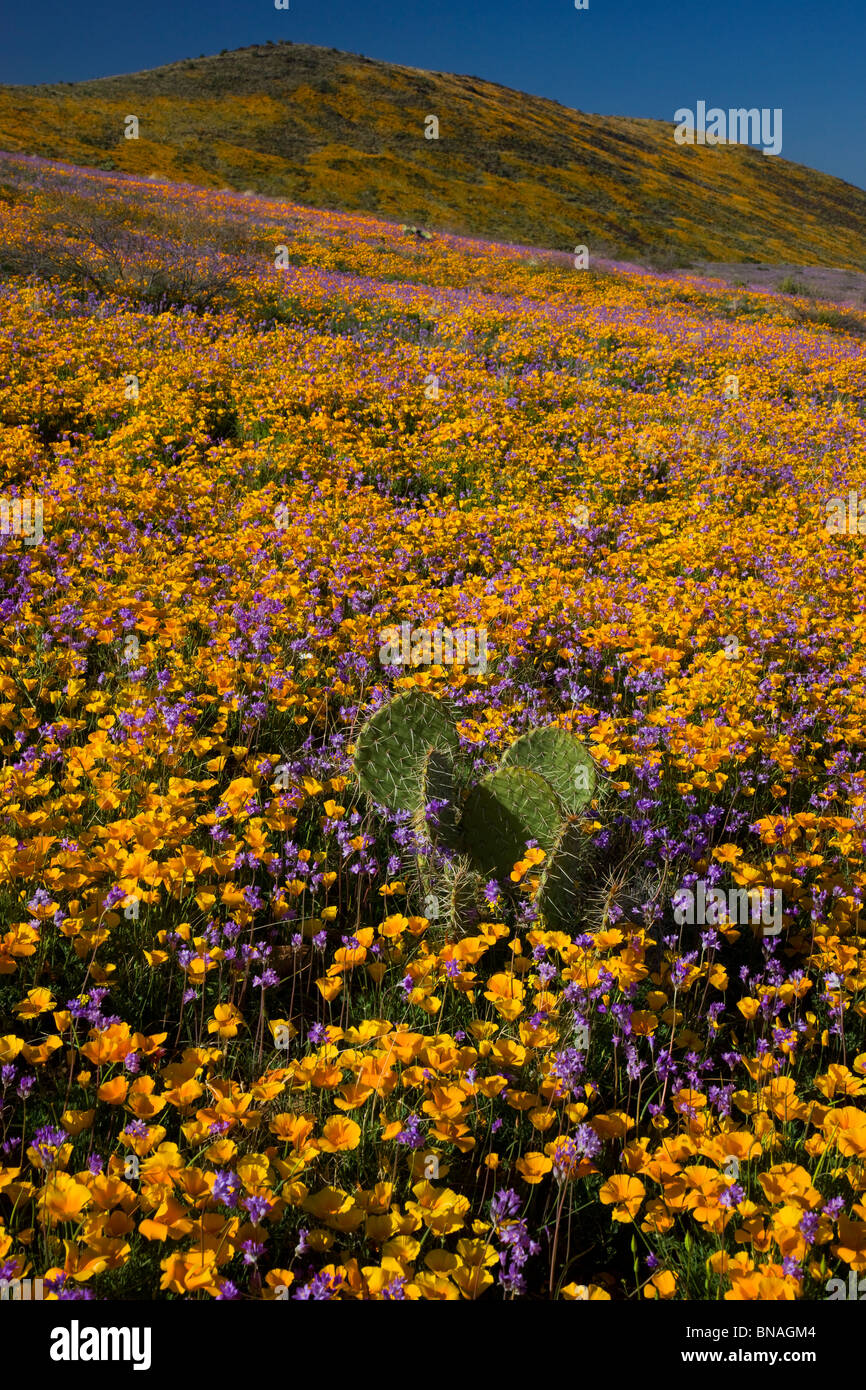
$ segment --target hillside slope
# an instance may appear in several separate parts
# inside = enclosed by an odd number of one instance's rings
[[[663,257],[676,264],[696,259],[804,263],[866,268],[866,193],[842,181],[748,147],[676,146],[672,122],[589,115],[473,77],[426,72],[318,47],[285,43],[238,50],[143,72],[72,84],[0,87],[0,148],[213,187],[249,188],[319,206],[375,212],[394,219],[425,222],[445,230],[560,248],[586,243],[595,254]],[[426,116],[439,119],[439,140],[424,138]],[[139,139],[124,138],[126,116],[139,120]]]

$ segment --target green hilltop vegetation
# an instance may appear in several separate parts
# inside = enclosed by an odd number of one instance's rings
[[[587,244],[593,254],[685,266],[696,260],[782,262],[861,269],[866,265],[866,192],[827,175],[744,146],[677,146],[671,122],[587,114],[474,77],[429,72],[314,46],[281,42],[176,62],[153,70],[69,84],[0,87],[0,149],[199,185],[284,197],[318,207],[375,213],[456,233],[561,249]],[[139,120],[139,139],[125,138],[125,117]],[[439,139],[425,138],[426,117],[439,120]]]

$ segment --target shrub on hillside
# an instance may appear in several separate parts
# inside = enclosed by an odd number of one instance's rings
[[[45,219],[26,240],[4,249],[0,258],[0,273],[64,284],[99,295],[115,294],[160,310],[189,307],[200,313],[225,303],[233,276],[231,270],[215,268],[204,257],[174,240],[170,244],[97,212],[73,212]]]

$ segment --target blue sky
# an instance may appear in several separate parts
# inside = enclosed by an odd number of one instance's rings
[[[288,10],[275,10],[273,0],[151,0],[139,7],[108,0],[43,0],[9,8],[3,23],[0,83],[65,82],[131,71],[278,38],[323,45],[413,66],[471,74],[547,97],[587,112],[673,119],[675,110],[705,100],[708,106],[783,108],[783,156],[866,187],[866,0],[820,0],[812,5],[779,0],[729,0],[725,3],[641,3],[637,0],[589,0],[588,10],[575,11],[574,0],[292,0]]]

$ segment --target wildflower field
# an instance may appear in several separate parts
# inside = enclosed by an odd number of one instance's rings
[[[758,148],[734,143],[722,148],[676,144],[667,120],[596,115],[476,77],[417,69],[317,45],[280,40],[93,80],[8,86],[0,82],[0,148],[145,177],[155,170],[168,180],[218,189],[225,186],[335,210],[355,209],[397,221],[423,222],[454,233],[569,248],[591,227],[594,254],[641,260],[659,255],[667,268],[698,258],[808,263],[860,269],[866,258],[866,191],[802,164],[765,158]],[[425,129],[431,112],[442,112],[441,131]]]
[[[419,232],[377,220],[10,156],[0,160],[0,606],[0,981],[2,1109],[0,1279],[43,1278],[47,1299],[822,1300],[866,1270],[866,761],[866,576],[858,499],[866,489],[866,322],[857,310],[614,266],[580,268],[564,255]],[[536,729],[553,743],[586,749],[586,798],[566,817],[574,870],[551,887],[552,837],[513,834],[483,810]],[[427,765],[419,813],[371,794],[364,757],[392,768],[405,709],[422,709],[476,788],[456,798],[468,834],[473,806],[494,842],[480,878],[443,822]],[[482,634],[486,660],[417,658],[416,635],[437,631]],[[780,906],[775,917],[683,912],[681,907],[743,891]],[[412,649],[389,659],[386,636],[409,626]]]

